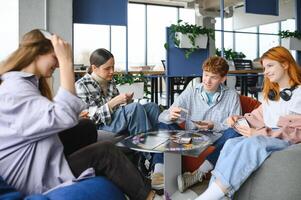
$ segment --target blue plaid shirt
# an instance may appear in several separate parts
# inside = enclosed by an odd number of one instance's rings
[[[116,96],[119,95],[119,92],[114,81],[109,82],[108,85],[107,94],[105,97],[103,90],[100,86],[98,82],[93,79],[91,75],[87,73],[87,74],[77,81],[76,82],[75,84],[77,96],[81,98],[88,106],[89,107],[95,107],[96,109],[97,110],[93,113],[95,114],[90,115],[90,119],[94,121],[96,124],[101,126],[110,124],[112,120],[112,116],[107,102],[109,101]],[[118,107],[119,106],[116,106],[113,111],[114,112]]]

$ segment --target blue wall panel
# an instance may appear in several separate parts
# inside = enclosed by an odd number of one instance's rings
[[[184,53],[184,49],[176,48],[169,33],[169,28],[167,28],[167,36],[168,46],[169,46],[167,50],[166,75],[170,77],[177,77],[181,76],[185,77],[194,76],[201,76],[202,74],[202,63],[207,59],[209,55],[209,51],[207,47],[207,49],[200,49],[191,54],[188,59],[186,59]]]
[[[128,0],[73,0],[73,23],[95,24],[112,25],[122,25],[127,26],[127,12]]]
[[[278,16],[279,14],[279,1],[277,0],[245,0],[245,12],[247,13],[262,14],[269,15],[273,15]]]

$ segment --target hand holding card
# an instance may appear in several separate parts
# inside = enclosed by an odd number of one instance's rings
[[[215,124],[211,121],[207,120],[197,121],[191,120],[198,129],[205,130],[209,130],[213,129],[214,125]]]

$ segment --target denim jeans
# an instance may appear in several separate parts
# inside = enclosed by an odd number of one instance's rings
[[[223,147],[227,140],[233,138],[241,136],[240,134],[236,132],[233,128],[229,128],[224,131],[222,135],[213,145],[215,148],[214,152],[209,155],[208,155],[206,159],[214,166],[215,166],[221,151]]]
[[[233,196],[234,192],[237,191],[244,182],[251,174],[253,172],[260,167],[265,160],[272,152],[282,150],[288,147],[290,143],[281,139],[258,135],[259,136],[246,137],[242,136],[228,140],[225,145],[221,152],[215,168],[212,172],[212,177],[210,182],[214,181],[215,179],[219,179],[223,185],[227,188],[229,192],[229,196]]]
[[[109,125],[105,125],[99,128],[108,132],[118,133],[128,132],[131,135],[135,135],[141,133],[149,131],[156,131],[158,128],[158,124],[159,108],[157,104],[153,103],[149,103],[142,105],[139,103],[131,103],[120,107],[116,110],[112,116],[112,121]]]

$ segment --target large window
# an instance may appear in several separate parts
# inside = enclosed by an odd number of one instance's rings
[[[260,34],[259,37],[259,54],[261,55],[269,49],[271,48],[279,45],[279,36],[277,35],[270,35]],[[266,33],[277,34],[279,31],[279,23],[270,23],[272,24],[263,25],[259,26],[259,32],[262,33]]]
[[[115,70],[119,70],[118,71],[125,69],[126,65],[126,27],[122,26],[112,26],[111,29],[111,52],[113,53],[115,60]]]
[[[281,22],[281,30],[285,31],[286,30],[293,31],[297,30],[296,29],[295,19],[288,19],[286,20]],[[296,59],[296,52],[295,50],[291,50],[291,52],[294,58]]]
[[[129,66],[133,66],[146,65],[146,22],[145,24],[146,16],[146,6],[142,4],[129,4],[128,9],[128,54]]]
[[[193,9],[189,9],[165,6],[160,6],[140,4],[130,3],[128,6],[128,61],[129,71],[131,66],[152,65],[162,65],[161,60],[166,60],[166,51],[163,44],[166,42],[166,27],[167,27],[181,19],[185,22],[193,24],[195,23],[195,12]],[[92,51],[98,48],[106,48],[114,54],[115,58],[115,63],[116,70],[125,70],[126,66],[126,26],[120,26],[96,25],[80,24],[74,24],[74,58],[75,64],[80,64],[89,65],[89,56]]]
[[[233,49],[233,33],[225,32],[224,33],[224,48],[227,49]],[[224,19],[224,30],[227,31],[232,31],[233,29],[232,22],[232,18],[228,18]],[[216,48],[222,49],[221,48],[221,31],[215,31],[215,44]],[[216,18],[215,29],[217,30],[221,30],[221,20],[220,18]]]
[[[154,6],[146,6],[148,7],[147,12],[147,28],[148,32],[147,37],[147,43],[148,47],[147,56],[147,64],[150,65],[154,65],[159,64],[161,60],[166,58],[165,57],[166,51],[164,47],[164,43],[166,42],[166,27],[167,27],[174,23],[177,23],[177,8],[172,7]]]
[[[195,24],[196,17],[195,14],[195,10],[193,9],[186,9],[180,8],[179,11],[180,11],[179,14],[179,19],[180,19],[184,22],[186,22],[190,24]]]
[[[105,48],[109,50],[110,50],[110,30],[109,26],[101,25],[76,24],[74,24],[74,63],[76,64],[80,64],[89,65],[89,55],[96,49],[101,48]]]
[[[166,51],[164,47],[166,40],[166,28],[180,19],[191,24],[195,24],[196,18],[194,9],[179,8],[175,7],[129,3],[128,8],[128,34],[125,26],[92,25],[82,24],[74,24],[74,59],[76,64],[83,64],[88,65],[89,54],[94,50],[98,48],[106,48],[114,53],[117,70],[125,70],[126,64],[128,60],[129,71],[131,66],[135,66],[152,65],[161,66],[161,60],[166,60]],[[263,25],[256,27],[252,27],[233,31],[233,25],[232,18],[224,18],[224,47],[227,49],[232,49],[239,52],[243,52],[247,57],[247,59],[255,59],[271,47],[279,45],[279,38],[277,34],[280,30],[295,30],[295,19],[290,19],[280,22]],[[215,47],[221,49],[221,22],[220,18],[216,18],[215,29]],[[128,38],[128,59],[126,53],[126,42]],[[294,50],[291,54],[295,55]]]
[[[257,34],[247,33],[235,33],[235,50],[239,52],[243,52],[246,56],[247,59],[255,59],[257,56]],[[253,28],[248,28],[239,30],[237,31],[244,32],[252,32],[256,33],[257,32],[256,27],[251,27]]]

